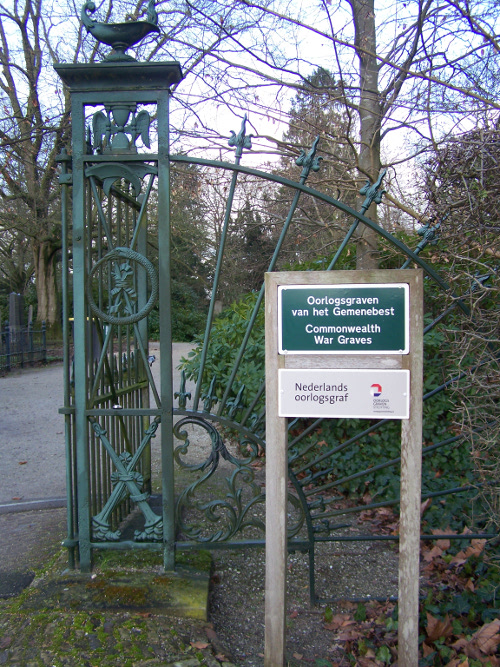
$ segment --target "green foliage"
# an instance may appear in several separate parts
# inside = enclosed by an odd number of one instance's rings
[[[370,499],[377,502],[399,497],[399,460],[401,450],[400,423],[390,420],[335,453],[322,464],[339,491],[349,497],[361,497],[368,493]],[[423,455],[422,486],[423,496],[467,485],[473,482],[473,466],[470,453],[470,443],[464,439],[441,445],[438,444],[454,438],[451,392],[442,390],[423,402],[423,446],[430,449]],[[316,469],[316,458],[324,455],[327,447],[335,449],[378,423],[364,420],[337,419],[323,421],[320,428],[299,444],[293,454],[300,456],[300,449],[306,452],[300,459]],[[424,396],[445,382],[449,373],[444,335],[432,329],[425,337],[424,354]],[[466,494],[443,496],[431,504],[425,515],[425,521],[432,527],[446,525],[456,529],[463,528],[468,516],[464,509],[471,509],[474,492]],[[374,470],[375,465],[387,464],[395,462],[378,470]]]
[[[171,270],[172,332],[173,340],[177,342],[192,341],[195,335],[202,332],[208,308],[207,283],[209,264],[206,260],[209,253],[210,244],[205,227],[204,212],[200,197],[202,186],[202,178],[199,169],[193,165],[178,166],[172,170],[171,197]],[[157,222],[152,215],[149,225],[148,245],[152,261],[158,262],[157,231]],[[160,335],[158,307],[154,308],[149,317],[149,336],[154,339]],[[155,203],[154,195],[151,202]]]
[[[376,659],[380,661],[384,664],[388,664],[391,662],[392,656],[389,648],[385,645],[380,647],[379,648],[376,653]]]
[[[422,544],[423,566],[423,582],[427,596],[420,600],[418,636],[419,644],[419,667],[448,667],[462,665],[473,667],[498,665],[498,646],[500,639],[498,593],[500,586],[500,572],[494,546],[488,547],[486,540],[448,540]],[[346,664],[396,664],[399,656],[401,662],[401,646],[398,642],[398,605],[392,601],[378,602],[373,600],[359,605],[352,615],[345,614],[346,623],[342,628],[342,638]],[[338,636],[338,625],[332,624],[332,638]]]
[[[498,125],[478,120],[476,126],[461,134],[454,134],[430,154],[424,166],[429,213],[441,221],[440,242],[436,253],[444,267],[442,274],[452,287],[455,294],[461,296],[460,304],[470,311],[470,316],[463,315],[450,335],[450,351],[464,367],[466,359],[474,359],[475,368],[464,380],[453,387],[456,423],[459,428],[469,431],[474,452],[474,461],[483,484],[481,490],[492,521],[500,528],[500,491],[497,483],[500,475],[500,462],[498,443],[500,436],[500,380],[498,357],[498,309],[500,288],[498,260],[500,256],[500,237],[498,233],[498,219],[500,162]]]
[[[367,433],[377,422],[357,419],[325,420],[306,437],[290,449],[290,455],[301,467],[308,466],[324,481],[325,477],[334,485],[334,490],[352,498],[366,496],[376,502],[398,498],[400,489],[399,462],[401,448],[400,421],[389,421]],[[424,451],[422,492],[424,497],[428,494],[440,494],[448,489],[467,486],[475,481],[470,451],[470,442],[465,438],[457,439],[453,423],[453,406],[450,390],[442,389],[424,401],[423,416],[423,441]],[[217,377],[215,392],[219,400],[227,385],[235,359],[253,312],[257,297],[257,293],[250,293],[224,311],[214,322],[202,386],[202,394],[207,392],[212,378]],[[237,393],[243,383],[246,388],[246,405],[254,397],[264,380],[264,311],[261,307],[233,386],[233,396]],[[424,394],[429,393],[445,383],[450,377],[459,373],[459,368],[450,369],[445,335],[435,327],[426,334],[424,348]],[[445,526],[459,530],[466,524],[469,512],[473,507],[474,492],[438,496],[427,508],[424,519],[428,527]],[[190,379],[197,380],[204,336],[198,336],[195,340],[196,346],[187,360],[183,360],[183,367]],[[289,434],[291,439],[296,437],[312,422],[300,419]],[[264,408],[263,397],[255,410],[257,414]],[[324,457],[330,449],[332,455]],[[349,440],[355,441],[343,446]],[[375,469],[384,464],[388,466]]]
[[[281,268],[284,271],[326,271],[334,257],[334,253],[320,258],[308,259],[283,265]],[[355,252],[351,252],[348,248],[339,258],[335,265],[335,270],[352,270],[356,269],[356,257]]]
[[[354,614],[354,620],[361,622],[366,620],[366,608],[364,604],[360,603],[357,607],[356,611]]]
[[[334,74],[323,67],[317,67],[305,80],[293,99],[289,113],[289,126],[283,137],[284,142],[290,147],[308,150],[317,136],[321,136],[320,149],[324,158],[319,174],[310,173],[308,183],[352,206],[356,205],[357,190],[355,165],[356,159],[352,146],[352,126],[343,106],[342,95]],[[326,207],[320,202],[315,202],[314,208],[305,198],[301,203],[302,210],[311,220],[338,221],[342,215],[330,207]],[[282,157],[280,170],[286,175],[298,171],[295,163],[296,151]],[[304,235],[319,249],[317,228],[313,235],[315,240],[311,241],[311,232]],[[328,236],[332,233],[329,229]]]
[[[427,556],[426,576],[427,582],[427,594],[420,606],[420,643],[425,645],[426,658],[419,664],[436,666],[447,665],[452,658],[461,663],[473,657],[481,657],[482,660],[469,660],[470,667],[486,664],[497,664],[493,657],[496,652],[498,627],[497,622],[500,612],[498,600],[498,591],[500,587],[500,572],[493,548],[488,548],[485,540],[474,540],[461,545],[463,549],[455,541],[440,555],[440,549],[431,551],[434,545],[423,546]],[[491,642],[486,642],[485,637],[491,638]],[[483,651],[477,651],[480,644]],[[490,655],[493,661],[488,661]]]
[[[247,293],[261,289],[264,274],[268,268],[274,251],[276,240],[275,236],[276,232],[266,215],[261,215],[257,209],[259,205],[255,200],[247,195],[244,204],[230,220],[224,251],[224,261],[222,265],[219,280],[218,294],[227,304],[239,299]]]
[[[203,378],[202,393],[207,393],[213,377],[218,378],[215,389],[218,399],[222,397],[233,368],[233,364],[255,307],[258,295],[256,292],[252,292],[222,312],[220,316],[214,320],[210,341],[209,352]],[[236,376],[233,388],[233,394],[237,393],[243,383],[246,388],[246,397],[252,396],[256,394],[264,380],[264,310],[263,305],[259,311],[247,345],[243,361]],[[194,340],[196,347],[189,354],[187,359],[180,360],[182,367],[186,372],[187,377],[192,380],[197,380],[204,339],[204,335],[198,335]]]
[[[176,342],[188,342],[194,340],[197,335],[202,331],[206,320],[206,303],[200,303],[200,298],[191,287],[177,280],[172,280],[172,339]],[[151,312],[148,319],[150,339],[158,340],[160,335],[159,315],[159,311],[156,306]]]

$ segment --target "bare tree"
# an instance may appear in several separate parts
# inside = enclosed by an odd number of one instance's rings
[[[278,130],[289,125],[290,98],[306,85],[308,77],[319,65],[330,70],[335,88],[331,91],[337,105],[341,101],[350,136],[338,137],[340,141],[351,142],[360,185],[376,180],[382,167],[395,167],[388,172],[393,184],[395,168],[415,170],[423,153],[437,146],[472,117],[494,113],[498,110],[498,63],[497,32],[500,8],[491,2],[485,15],[483,3],[452,1],[437,3],[432,0],[410,0],[377,7],[374,0],[324,0],[318,4],[298,5],[278,1],[234,0],[229,3],[206,0],[196,4],[177,2],[169,15],[190,24],[189,30],[203,35],[203,40],[185,42],[186,32],[175,33],[159,50],[183,58],[188,79],[178,87],[177,98],[190,112],[184,119],[191,135],[208,133],[216,146],[221,147],[201,104],[210,96],[218,107],[226,106],[235,116],[251,110],[255,127],[269,127],[255,119],[259,117],[275,122]],[[358,268],[368,268],[377,265],[376,238],[364,230],[358,242]],[[388,194],[389,202],[414,219],[421,217],[412,200],[394,188]],[[283,150],[283,138],[270,136],[262,130],[254,143],[278,152]],[[199,104],[192,104],[190,81],[196,73]]]
[[[38,302],[38,318],[53,327],[59,325],[59,301],[57,293],[56,266],[61,245],[57,182],[57,155],[68,140],[69,132],[69,110],[68,101],[60,87],[56,89],[49,67],[56,57],[50,45],[50,32],[56,25],[56,18],[43,11],[41,0],[28,0],[9,8],[4,4],[0,5],[0,96],[3,114],[0,120],[0,230],[9,236],[23,234],[29,241],[32,252]]]
[[[9,319],[8,306],[8,295],[12,292],[19,293],[25,295],[30,292],[33,285],[33,256],[28,243],[22,234],[18,233],[3,233],[0,237],[0,313],[3,319]]]
[[[0,236],[7,241],[19,233],[29,240],[32,253],[38,304],[37,319],[46,321],[50,327],[57,329],[60,323],[57,268],[61,247],[61,232],[57,160],[62,148],[69,145],[71,132],[69,97],[52,67],[57,62],[90,62],[102,59],[108,49],[88,36],[79,19],[81,7],[71,0],[64,7],[51,0],[21,0],[15,3],[0,3],[0,100],[1,104],[0,129]],[[160,40],[146,40],[138,48],[135,54],[139,60],[165,59],[164,43],[175,40],[182,56],[193,39],[201,51],[186,69],[203,67],[203,56],[220,46],[227,36],[224,31],[208,31],[201,25],[190,20],[188,6],[179,11],[167,6],[165,20],[168,26]],[[134,4],[107,0],[98,9],[99,19],[110,22],[143,18],[147,10],[147,0],[140,0]],[[190,104],[196,114],[196,100],[192,97]],[[243,21],[238,29],[243,30],[248,26]]]
[[[218,158],[227,150],[227,129],[232,117],[237,131],[243,114],[250,111],[255,153],[280,155],[295,148],[285,136],[290,124],[291,98],[306,87],[310,76],[320,65],[332,74],[330,97],[346,121],[334,130],[341,144],[349,147],[359,184],[377,179],[381,167],[390,167],[388,202],[416,220],[421,214],[411,198],[406,198],[396,189],[395,169],[413,171],[424,153],[437,146],[471,118],[490,116],[498,112],[498,24],[500,8],[495,2],[409,0],[378,8],[373,0],[329,0],[301,5],[274,0],[201,0],[195,4],[187,0],[160,0],[157,7],[162,34],[139,45],[135,54],[139,60],[180,59],[186,77],[175,90],[172,136],[188,151],[215,151]],[[56,262],[60,246],[56,156],[68,141],[70,129],[68,99],[50,66],[56,61],[79,62],[101,59],[106,49],[87,36],[78,21],[80,7],[71,2],[62,8],[51,0],[23,0],[12,4],[0,3],[0,92],[3,113],[0,122],[0,228],[22,232],[31,242],[38,297],[38,317],[56,325],[58,318]],[[98,9],[100,20],[141,19],[146,12],[146,0],[112,2],[105,0]],[[377,265],[376,240],[367,231],[360,231],[357,255],[359,269]],[[216,125],[223,114],[222,131]]]

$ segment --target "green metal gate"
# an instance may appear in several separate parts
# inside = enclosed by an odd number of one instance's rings
[[[173,568],[174,542],[172,466],[164,466],[164,509],[161,516],[154,513],[148,503],[150,483],[150,442],[160,428],[165,460],[172,459],[172,388],[170,308],[169,164],[169,87],[181,78],[180,66],[177,62],[146,65],[126,61],[89,65],[58,65],[57,71],[71,92],[73,140],[70,171],[65,168],[61,180],[63,187],[72,186],[72,241],[64,249],[65,257],[72,248],[73,358],[67,352],[66,397],[69,466],[68,475],[71,506],[69,510],[70,539],[77,543],[81,570],[91,568],[91,550],[120,539],[116,525],[134,502],[145,517],[144,529],[135,537],[138,543],[162,541],[166,568]],[[147,315],[160,300],[162,369],[160,389],[153,380],[148,359]],[[146,236],[147,212],[153,187],[159,193],[157,201],[159,262],[155,267],[147,256]],[[152,114],[156,115],[155,135],[158,150],[151,150],[150,127]],[[149,408],[150,389],[156,405]],[[70,318],[66,307],[65,322]]]
[[[297,182],[241,165],[242,154],[252,146],[243,120],[240,132],[228,141],[237,154],[234,164],[169,154],[169,87],[183,77],[177,62],[142,64],[125,60],[91,65],[59,65],[56,70],[72,94],[72,153],[61,155],[61,183],[63,191],[65,339],[65,402],[68,502],[68,546],[73,566],[77,549],[80,570],[90,571],[94,549],[150,549],[162,552],[165,569],[174,569],[176,550],[262,546],[264,542],[264,490],[258,476],[260,455],[265,449],[264,383],[250,394],[238,374],[242,363],[254,354],[248,345],[264,301],[264,288],[257,295],[225,386],[207,372],[220,272],[225,258],[225,244],[242,174],[290,189],[292,199],[267,271],[275,270],[285,238],[292,233],[300,199],[307,195],[344,213],[353,221],[327,269],[332,271],[349,247],[358,225],[369,227],[403,256],[401,269],[413,262],[426,272],[427,280],[444,293],[451,292],[443,279],[418,256],[437,232],[430,226],[414,252],[364,215],[372,203],[380,203],[382,178],[362,191],[367,196],[360,212],[307,186],[309,171],[319,169],[318,141],[296,161],[301,170]],[[170,281],[170,234],[169,185],[171,164],[190,164],[231,174],[209,310],[194,390],[188,391],[184,375],[174,398],[172,386],[172,355]],[[399,499],[338,508],[334,489],[350,479],[333,479],[335,456],[354,450],[362,440],[386,422],[369,423],[353,437],[326,444],[321,453],[308,457],[307,437],[320,427],[320,419],[309,423],[290,421],[289,466],[291,484],[289,546],[309,553],[311,599],[316,600],[314,569],[315,552],[321,542],[372,539],[397,540],[397,536],[360,534],[348,539],[340,530],[349,516],[382,505],[397,507]],[[158,302],[160,317],[160,380],[154,380],[148,344],[147,317]],[[161,440],[161,510],[151,509],[151,443],[157,435]],[[120,525],[138,508],[144,520],[132,539],[124,539]],[[194,430],[205,435],[209,451],[196,461],[190,458]],[[147,230],[149,215],[157,235],[158,262],[148,257]],[[462,440],[465,436],[455,433],[423,449],[426,455]],[[450,309],[430,319],[425,332],[432,332],[453,309],[466,309],[457,297]],[[357,472],[351,477],[361,477],[378,468],[400,466],[397,458]],[[449,387],[451,380],[437,384],[424,398],[429,401]],[[441,495],[470,492],[467,486],[439,491]],[[440,535],[428,534],[422,539],[439,539]],[[71,191],[72,214],[67,210]],[[211,484],[217,475],[223,482]],[[485,536],[481,531],[467,537]]]

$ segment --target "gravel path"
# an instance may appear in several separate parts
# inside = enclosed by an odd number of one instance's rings
[[[0,378],[0,455],[2,463],[2,483],[0,487],[0,512],[19,508],[15,506],[24,503],[23,510],[30,501],[64,498],[66,493],[65,470],[64,420],[58,411],[63,403],[63,364],[57,363],[49,366],[16,370]],[[173,353],[174,370],[178,365],[181,357],[187,355],[192,346],[187,343],[175,343]],[[159,370],[159,344],[151,343],[151,351],[157,358],[152,368],[154,377],[158,382]],[[175,369],[173,383],[176,391],[179,385],[180,373]]]
[[[64,419],[58,412],[63,403],[63,368],[61,362],[42,367],[18,369],[0,377],[0,454],[2,477],[0,488],[0,597],[7,597],[18,592],[31,581],[31,571],[40,567],[57,551],[66,533],[66,508]],[[182,356],[187,355],[191,347],[189,343],[174,344],[174,369]],[[159,376],[159,352],[157,344],[151,343],[151,351],[158,357],[153,366],[153,376]],[[178,389],[180,374],[174,371],[174,387]],[[155,460],[159,460],[159,438],[154,451]]]
[[[2,461],[3,479],[0,488],[0,505],[18,501],[61,497],[65,497],[65,467],[64,420],[57,410],[63,405],[62,364],[55,364],[50,366],[14,371],[0,378],[0,454]]]

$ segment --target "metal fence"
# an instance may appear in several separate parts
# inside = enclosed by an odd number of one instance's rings
[[[31,323],[28,327],[14,328],[6,324],[1,332],[0,339],[0,372],[8,372],[14,367],[18,366],[23,367],[27,364],[32,365],[36,362],[46,363],[47,357],[46,330],[45,322],[42,322],[41,329],[35,329]]]

